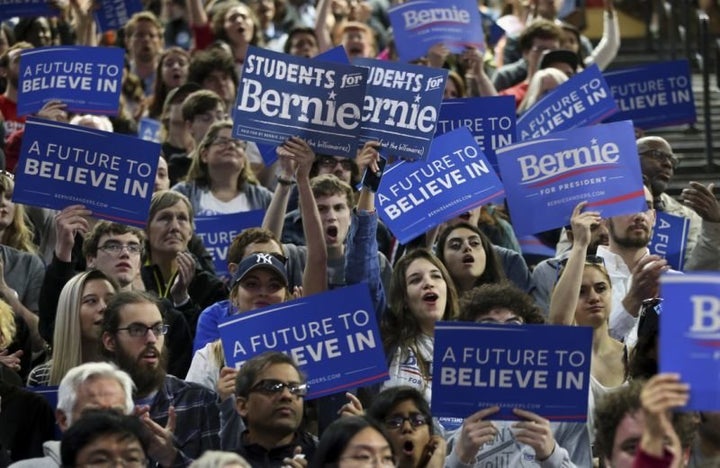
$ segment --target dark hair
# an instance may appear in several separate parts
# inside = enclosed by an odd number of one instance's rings
[[[268,351],[252,358],[245,362],[240,369],[236,377],[235,384],[235,390],[236,396],[243,397],[248,397],[251,389],[256,382],[257,376],[270,366],[281,364],[287,364],[292,366],[299,374],[301,381],[305,381],[306,377],[292,357],[280,352],[272,351]]]
[[[275,242],[282,250],[282,245],[273,232],[267,229],[258,227],[254,227],[252,228],[248,228],[236,235],[228,249],[227,258],[227,263],[239,263],[245,256],[246,258],[245,250],[250,244],[257,243]]]
[[[475,287],[462,295],[460,301],[460,307],[461,313],[460,320],[474,322],[479,318],[489,313],[493,308],[505,308],[510,310],[518,316],[522,318],[524,323],[537,324],[544,324],[545,320],[540,310],[536,305],[532,297],[525,293],[512,283],[506,281],[501,283],[491,283]]]
[[[143,245],[145,240],[145,235],[143,231],[137,228],[119,223],[103,220],[98,222],[92,230],[85,237],[83,244],[83,256],[87,257],[90,256],[95,257],[97,254],[100,238],[105,235],[122,235],[130,233],[136,236],[140,244]]]
[[[408,300],[407,296],[406,275],[408,267],[416,260],[423,259],[433,264],[441,273],[446,283],[447,297],[446,306],[443,316],[443,320],[450,320],[455,319],[458,313],[458,296],[451,277],[442,263],[433,253],[426,249],[418,248],[409,252],[398,261],[393,270],[388,301],[389,308],[383,319],[381,326],[381,333],[385,350],[388,356],[393,353],[396,346],[406,348],[414,345],[415,340],[421,333],[420,325],[415,317],[407,307]]]
[[[204,89],[190,93],[185,99],[181,106],[181,110],[183,121],[192,122],[196,116],[213,110],[219,105],[220,103],[225,110],[225,103],[219,95],[213,91]]]
[[[76,466],[78,453],[84,448],[101,437],[108,436],[114,436],[121,440],[135,440],[139,442],[146,457],[147,455],[148,444],[143,434],[143,423],[135,416],[120,415],[115,412],[104,410],[88,410],[83,416],[71,425],[62,437],[60,450],[61,454],[62,466],[67,467]]]
[[[624,417],[642,410],[640,395],[645,381],[632,381],[606,394],[597,403],[594,411],[595,419],[595,450],[601,461],[605,458],[610,459],[613,454],[613,447],[617,429]],[[695,415],[691,413],[674,412],[672,416],[672,424],[681,442],[682,448],[688,448],[692,443],[696,430]]]
[[[195,82],[202,86],[205,79],[212,72],[216,70],[227,73],[236,85],[239,81],[238,73],[232,56],[221,48],[212,48],[195,53],[189,65],[188,82]]]
[[[189,53],[185,50],[177,46],[173,46],[166,49],[161,53],[156,69],[156,77],[153,91],[149,106],[148,107],[148,113],[151,118],[160,119],[163,113],[163,109],[167,95],[171,89],[165,83],[162,78],[162,70],[166,59],[173,54],[178,54],[184,57],[189,63],[190,59]]]
[[[314,468],[337,467],[339,463],[340,458],[350,442],[358,433],[367,428],[372,428],[382,435],[387,442],[390,449],[395,456],[393,446],[383,427],[379,423],[372,419],[364,416],[351,416],[349,417],[343,417],[336,420],[328,426],[320,440],[314,456],[310,462],[308,468]]]
[[[535,38],[546,39],[560,39],[562,32],[561,27],[546,19],[537,19],[525,28],[519,37],[519,43],[520,51],[523,52],[529,51],[532,47]]]
[[[116,334],[120,321],[120,312],[122,308],[128,305],[141,304],[149,303],[155,305],[162,315],[163,308],[161,301],[155,296],[147,292],[135,290],[129,291],[121,291],[116,294],[109,300],[103,316],[102,325],[102,333]]]
[[[211,29],[215,38],[224,42],[232,47],[224,27],[225,17],[232,8],[239,6],[247,7],[248,15],[252,21],[254,27],[252,37],[248,44],[261,47],[265,46],[262,32],[262,27],[253,9],[245,2],[241,2],[233,0],[221,3],[216,3],[217,6],[212,15],[210,22]]]
[[[444,254],[444,249],[448,238],[452,232],[458,229],[463,228],[470,230],[479,236],[486,258],[485,271],[474,281],[474,286],[491,283],[497,283],[506,280],[506,276],[500,260],[496,253],[490,240],[478,227],[466,222],[460,223],[448,226],[439,234],[436,248],[437,256],[443,264],[447,267],[447,263]]]
[[[300,34],[308,34],[313,36],[317,43],[317,37],[314,29],[310,27],[300,26],[296,26],[291,28],[287,36],[283,49],[284,53],[289,54],[294,36]]]
[[[367,409],[366,414],[370,417],[378,421],[383,421],[388,418],[395,407],[405,401],[409,400],[413,402],[420,413],[426,417],[429,422],[432,417],[431,411],[428,403],[420,391],[413,387],[405,386],[398,386],[396,387],[389,387],[378,394]],[[434,425],[430,421],[428,424],[430,435],[433,435]]]

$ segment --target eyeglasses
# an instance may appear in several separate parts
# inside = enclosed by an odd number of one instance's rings
[[[408,421],[413,428],[416,428],[427,424],[428,420],[424,414],[418,413],[414,413],[407,416],[400,416],[400,415],[389,418],[384,421],[385,426],[389,429],[398,429],[402,427],[405,421]]]
[[[98,249],[110,254],[115,255],[119,255],[125,250],[132,255],[137,255],[143,253],[143,246],[137,243],[124,244],[113,242],[108,242],[103,245],[98,247]]]
[[[670,153],[664,152],[659,150],[651,149],[652,150],[647,150],[640,153],[641,155],[648,156],[657,161],[662,163],[668,161],[671,165],[673,169],[677,168],[679,164],[679,159],[674,155]]]
[[[139,468],[147,466],[147,459],[143,458],[130,457],[128,458],[119,458],[113,459],[102,456],[103,457],[92,458],[90,462],[78,464],[77,467],[94,468],[115,468],[118,464],[126,468]]]
[[[134,323],[122,328],[117,328],[116,332],[117,331],[127,331],[129,336],[133,338],[142,338],[146,336],[148,331],[152,331],[154,336],[158,337],[164,335],[166,335],[169,329],[169,325],[162,323],[158,323],[151,326],[147,326],[143,324],[138,323]]]
[[[352,161],[349,159],[337,159],[333,157],[320,157],[318,161],[319,166],[329,169],[335,168],[339,163],[343,169],[348,171],[352,169]]]
[[[217,146],[225,148],[229,146],[233,146],[241,149],[245,149],[246,145],[245,141],[229,138],[221,137],[217,137],[210,142],[210,146]]]
[[[307,395],[309,385],[306,383],[285,383],[281,381],[272,379],[268,379],[266,380],[262,380],[253,386],[250,390],[250,392],[257,392],[269,395],[273,395],[281,393],[286,387],[291,394],[299,397],[303,397]]]

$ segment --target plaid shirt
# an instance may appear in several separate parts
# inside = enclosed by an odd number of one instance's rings
[[[189,465],[194,459],[199,458],[206,450],[220,450],[220,408],[217,402],[217,396],[214,392],[196,384],[186,382],[168,374],[163,384],[158,390],[150,409],[150,416],[152,420],[163,427],[167,424],[169,406],[174,406],[176,414],[175,445],[179,452],[172,466],[181,467]]]

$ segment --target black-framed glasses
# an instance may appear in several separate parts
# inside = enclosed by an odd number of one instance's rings
[[[675,170],[678,166],[680,161],[675,155],[662,151],[655,149],[650,149],[640,153],[641,155],[648,156],[655,160],[659,162],[663,162],[668,161]]]
[[[138,243],[134,243],[124,244],[117,242],[107,242],[103,245],[98,247],[98,249],[110,254],[115,255],[120,255],[124,249],[130,254],[135,255],[141,254],[143,251],[143,246]]]
[[[299,397],[303,397],[307,395],[309,385],[306,383],[298,383],[294,382],[288,383],[273,379],[266,379],[258,382],[250,389],[250,392],[257,392],[269,395],[275,395],[281,393],[286,387],[291,394]]]
[[[148,331],[152,331],[155,337],[160,337],[158,336],[166,335],[169,329],[168,325],[163,323],[159,323],[149,326],[139,323],[134,323],[127,326],[128,327],[119,328],[115,331],[127,331],[128,335],[133,338],[142,338],[146,336]]]
[[[413,413],[408,416],[403,416],[399,415],[389,418],[384,421],[385,426],[389,429],[398,429],[402,427],[405,421],[408,421],[413,428],[416,428],[428,424],[428,418],[424,415],[420,413]]]
[[[348,171],[352,169],[352,160],[345,158],[341,159],[337,159],[331,156],[323,156],[318,159],[319,166],[324,167],[329,169],[336,167],[337,164],[340,164],[344,170],[348,170]]]
[[[233,146],[240,149],[246,149],[246,142],[244,141],[231,138],[221,137],[216,137],[211,141],[210,146],[218,146],[223,148],[227,148],[229,146]]]

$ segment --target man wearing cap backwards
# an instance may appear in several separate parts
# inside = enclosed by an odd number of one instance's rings
[[[716,247],[720,242],[720,207],[713,192],[714,184],[710,183],[707,187],[697,182],[690,182],[688,187],[682,189],[682,204],[666,193],[667,188],[673,176],[679,161],[673,153],[671,146],[665,139],[654,135],[637,139],[637,146],[642,172],[647,181],[654,200],[654,208],[658,211],[663,211],[673,215],[684,217],[690,219],[685,256],[686,261],[684,270],[720,270],[720,252]]]

